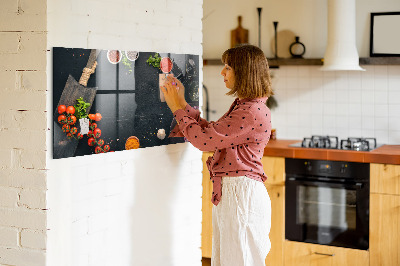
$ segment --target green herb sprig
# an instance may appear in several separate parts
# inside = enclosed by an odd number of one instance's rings
[[[86,103],[83,99],[82,97],[81,97],[76,100],[77,103],[74,105],[75,111],[75,115],[78,120],[82,118],[86,118],[88,116],[86,110],[90,105],[90,103]]]
[[[123,55],[121,56],[123,56],[121,61],[126,68],[128,68],[128,74],[131,74],[132,72],[131,62],[128,59],[125,54],[124,52]]]
[[[146,62],[150,65],[156,68],[160,69],[160,64],[161,58],[156,52],[154,56],[154,57],[150,55],[149,59]]]

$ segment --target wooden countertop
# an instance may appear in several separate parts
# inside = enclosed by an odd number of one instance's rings
[[[400,145],[384,145],[378,148],[368,152],[364,151],[338,150],[311,148],[290,147],[289,145],[302,141],[300,140],[270,140],[264,151],[264,156],[271,156],[291,158],[311,159],[322,160],[347,161],[355,162],[376,163],[396,164],[400,164]]]

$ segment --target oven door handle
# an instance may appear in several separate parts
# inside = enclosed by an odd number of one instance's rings
[[[363,183],[361,182],[355,182],[357,183],[351,182],[344,182],[326,181],[316,180],[314,181],[306,180],[302,178],[292,177],[288,177],[286,181],[300,183],[306,185],[312,185],[314,186],[322,184],[323,185],[330,185],[330,184],[334,185],[338,185],[346,187],[346,188],[359,189],[363,188]]]

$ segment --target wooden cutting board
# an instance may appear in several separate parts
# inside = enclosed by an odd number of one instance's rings
[[[243,44],[248,43],[249,39],[249,31],[241,26],[242,17],[240,16],[238,16],[238,27],[235,29],[231,31],[231,48],[235,47],[239,44]]]
[[[69,139],[66,134],[62,130],[62,125],[58,121],[58,117],[59,115],[57,110],[59,105],[73,106],[78,98],[82,97],[85,102],[90,103],[90,107],[86,111],[87,115],[88,114],[92,105],[97,92],[97,88],[86,87],[84,82],[79,83],[70,75],[69,75],[61,96],[53,116],[53,159],[65,158],[74,156],[76,149],[78,145],[78,141],[74,138]],[[96,64],[96,49],[92,49],[89,58],[86,68],[91,69]],[[77,121],[75,125],[79,128],[79,121]],[[82,76],[86,75],[83,71]]]

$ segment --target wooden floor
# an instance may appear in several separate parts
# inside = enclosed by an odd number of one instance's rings
[[[202,266],[211,266],[211,259],[209,258],[204,258],[203,256],[202,261]]]

